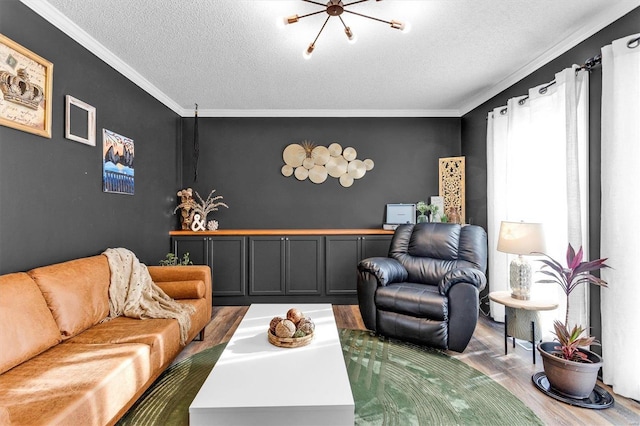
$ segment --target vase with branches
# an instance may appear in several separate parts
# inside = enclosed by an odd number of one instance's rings
[[[190,198],[180,203],[174,210],[174,214],[179,210],[184,209],[191,211],[194,218],[198,215],[200,220],[204,223],[206,223],[208,214],[212,212],[217,211],[219,207],[223,207],[228,208],[228,205],[220,200],[224,197],[220,195],[213,196],[216,191],[215,189],[211,191],[206,200],[201,197],[197,191],[194,192],[199,202],[198,202],[192,198]]]

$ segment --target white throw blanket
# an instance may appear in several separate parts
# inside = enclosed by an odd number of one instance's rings
[[[174,318],[179,322],[181,344],[185,346],[191,322],[190,314],[196,311],[192,306],[181,304],[172,299],[159,287],[153,282],[146,266],[139,261],[133,252],[124,248],[109,248],[103,254],[107,257],[111,272],[111,277],[109,289],[109,301],[110,313],[106,320],[112,319],[122,315],[132,318],[146,319],[155,318]]]

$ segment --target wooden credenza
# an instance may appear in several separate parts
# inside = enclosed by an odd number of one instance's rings
[[[212,272],[212,290],[215,305],[248,305],[252,303],[319,303],[352,304],[357,303],[357,265],[360,260],[368,257],[387,256],[393,231],[378,229],[239,229],[195,232],[189,231],[170,231],[171,249],[174,254],[180,257],[188,251],[192,263],[211,266]]]

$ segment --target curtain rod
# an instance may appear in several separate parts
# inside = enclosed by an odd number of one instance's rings
[[[576,68],[576,75],[580,70],[585,70],[591,72],[596,66],[601,65],[602,57],[601,53],[594,56],[586,60],[585,63]],[[549,87],[553,86],[556,82],[554,78],[550,83],[538,89],[539,94],[545,94]],[[523,105],[529,97],[527,94],[526,96],[519,100],[518,103],[519,105]],[[506,107],[505,110],[501,110],[501,114],[506,113]]]
[[[586,60],[585,59],[585,63],[576,68],[576,73],[581,70],[585,70],[590,72],[599,65],[601,65],[602,57],[601,53],[600,53]],[[632,39],[627,42],[627,47],[631,49],[638,47],[640,44],[640,36]],[[538,91],[541,94],[545,94],[548,88],[552,86],[556,83],[555,79],[548,84],[540,88]],[[529,97],[527,94],[526,96],[519,100],[518,103],[519,105],[523,105]],[[507,111],[507,106],[500,111],[500,114],[504,115]]]

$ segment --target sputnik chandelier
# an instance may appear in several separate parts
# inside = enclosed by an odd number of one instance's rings
[[[302,1],[323,7],[323,9],[318,11],[299,16],[297,14],[283,18],[282,21],[285,25],[297,23],[300,19],[319,14],[324,12],[328,15],[316,37],[303,52],[304,59],[309,59],[315,47],[316,42],[321,34],[330,18],[334,17],[338,17],[344,28],[344,31],[350,43],[355,43],[356,37],[350,27],[346,25],[341,15],[344,13],[348,13],[388,24],[393,28],[406,33],[410,30],[410,25],[396,20],[389,21],[366,15],[347,9],[347,8],[357,4],[366,2],[370,0],[356,0],[346,4],[341,0],[329,0],[326,4],[310,0],[302,0]],[[382,0],[374,0],[377,2]]]

